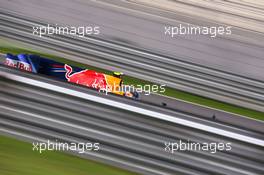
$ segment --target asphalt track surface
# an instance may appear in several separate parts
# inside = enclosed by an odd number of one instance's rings
[[[77,141],[91,139],[97,140],[99,137],[106,145],[107,154],[102,154],[100,159],[107,159],[115,164],[136,170],[144,174],[175,174],[173,173],[186,174],[263,174],[263,147],[257,147],[231,140],[234,145],[232,154],[222,153],[215,155],[205,153],[190,154],[180,153],[167,157],[161,152],[154,152],[160,149],[161,139],[172,139],[177,140],[181,138],[197,141],[227,140],[215,135],[211,135],[177,125],[169,125],[160,121],[155,121],[143,118],[137,115],[120,113],[116,110],[112,114],[104,105],[102,114],[96,105],[75,99],[74,104],[79,104],[75,109],[71,109],[72,105],[68,106],[63,116],[57,113],[61,108],[65,108],[64,104],[50,108],[54,110],[47,111],[35,118],[34,112],[42,112],[50,101],[50,99],[39,101],[40,97],[47,96],[52,98],[53,94],[49,91],[41,93],[34,91],[36,96],[30,94],[27,86],[14,86],[15,82],[9,83],[5,81],[1,83],[13,88],[12,94],[4,88],[0,90],[5,98],[1,98],[2,108],[6,113],[2,113],[1,118],[2,129],[18,136],[23,133],[40,138],[60,137],[66,140],[73,140]],[[121,10],[115,7],[108,7],[104,5],[81,1],[58,1],[54,2],[24,1],[1,1],[1,9],[22,12],[25,16],[33,16],[37,19],[45,19],[54,23],[81,26],[85,23],[90,24],[102,25],[102,37],[131,45],[148,49],[154,52],[164,53],[177,56],[181,55],[187,60],[228,71],[256,79],[264,80],[261,70],[263,65],[263,53],[262,46],[255,46],[233,41],[223,38],[216,41],[199,35],[199,44],[196,37],[189,40],[178,38],[176,43],[175,39],[164,39],[163,25],[167,25],[166,20],[147,15],[143,16],[133,12]],[[210,125],[232,129],[248,135],[254,135],[263,140],[263,134],[243,130],[243,128],[237,128],[231,125],[227,125],[197,118],[191,115],[188,119],[198,122],[204,122]],[[146,104],[149,109],[162,111],[180,117],[176,111],[172,111],[156,106]],[[65,125],[59,125],[63,122],[73,124],[78,127],[65,128]],[[20,118],[18,114],[26,108],[31,109]],[[78,116],[73,112],[84,109],[78,119],[71,116]],[[59,122],[51,123],[47,122],[52,115]],[[108,126],[104,125],[105,121],[95,119],[106,119],[105,111],[108,115]],[[95,134],[97,126],[103,129],[101,135]],[[250,35],[263,39],[261,35],[244,32]],[[138,103],[116,98],[125,103]],[[113,136],[116,140],[117,133],[122,135],[113,143]],[[85,122],[85,132],[79,122]],[[197,48],[196,50],[189,51],[188,47]],[[37,106],[31,105],[32,101],[37,102]],[[25,101],[21,102],[18,97],[22,97]],[[198,109],[202,114],[205,109]],[[145,142],[143,148],[138,146]],[[89,3],[88,7],[81,6]],[[176,22],[171,20],[170,25]],[[89,116],[89,121],[84,115]],[[234,69],[234,62],[237,66]]]
[[[0,34],[5,37],[14,39],[23,43],[23,45],[28,44],[32,47],[43,52],[47,52],[59,56],[89,65],[114,71],[118,70],[128,75],[160,84],[164,84],[167,86],[203,96],[252,109],[260,111],[264,111],[264,83],[259,81],[220,71],[196,65],[178,60],[174,60],[174,58],[165,57],[133,48],[115,44],[111,42],[106,42],[103,40],[87,37],[83,38],[65,35],[49,35],[49,37],[40,37],[32,34],[32,26],[45,25],[27,18],[25,19],[20,17],[15,13],[7,13],[3,12],[1,24],[2,26]]]
[[[200,107],[198,107],[194,105],[190,104],[184,102],[171,100],[164,97],[156,96],[157,95],[153,95],[150,97],[143,96],[143,101],[151,102],[159,106],[164,104],[165,103],[167,104],[166,108],[181,110],[185,112],[188,112],[199,117],[204,117],[208,119],[212,119],[212,117],[216,117],[218,122],[223,122],[227,124],[236,125],[250,129],[255,129],[259,131],[261,130],[260,127],[255,127],[259,125],[257,122],[255,124],[249,125],[246,124],[247,119],[241,119],[240,117],[229,114],[219,111],[214,111],[216,110]]]
[[[101,143],[101,150],[97,152],[88,152],[80,156],[102,161],[138,172],[145,174],[196,174],[221,175],[225,174],[230,175],[242,174],[247,175],[262,175],[264,171],[263,166],[264,144],[259,146],[241,141],[237,138],[233,139],[228,135],[222,136],[191,127],[184,126],[184,123],[178,124],[138,113],[125,110],[119,107],[115,107],[111,104],[106,105],[91,98],[75,96],[79,93],[83,93],[96,98],[102,97],[107,100],[113,100],[128,105],[136,106],[140,108],[180,118],[235,133],[263,140],[263,135],[255,132],[251,132],[234,127],[194,118],[190,115],[183,114],[179,111],[169,111],[162,108],[115,96],[100,94],[96,91],[70,84],[56,81],[49,78],[27,73],[22,73],[17,70],[1,67],[1,86],[0,91],[1,95],[0,104],[1,113],[0,118],[0,130],[2,134],[12,135],[24,139],[31,141],[44,141],[57,139],[66,142],[97,142]],[[179,139],[202,143],[207,142],[228,142],[232,143],[232,150],[228,151],[218,152],[214,154],[204,151],[178,151],[173,154],[164,151],[164,141],[178,142]],[[56,88],[49,88],[50,84],[57,87],[67,88],[76,95],[69,95],[67,91],[57,92]],[[49,85],[49,86],[39,86],[44,83]],[[25,77],[28,81],[22,81]],[[15,81],[14,76],[19,78]]]
[[[168,25],[177,26],[180,24],[191,23],[203,26],[212,26],[220,24],[209,23],[196,18],[187,17],[180,14],[176,14],[164,13],[164,11],[157,11],[140,6],[131,7],[127,5],[125,1],[114,1],[117,6],[106,3],[110,1],[91,1],[77,0],[73,1],[69,0],[64,1],[60,0],[56,1],[51,1],[47,0],[41,1],[28,0],[30,1],[16,0],[9,1],[2,0],[0,8],[6,11],[14,11],[26,17],[33,17],[38,20],[43,20],[47,22],[70,26],[83,26],[96,25],[100,26],[101,33],[100,37],[110,41],[114,41],[130,45],[156,53],[168,55],[173,57],[225,71],[263,81],[264,77],[263,71],[264,67],[264,61],[263,57],[264,53],[264,38],[263,33],[251,31],[233,27],[231,36],[212,38],[200,35],[184,36],[179,36],[172,38],[164,35],[164,26]]]

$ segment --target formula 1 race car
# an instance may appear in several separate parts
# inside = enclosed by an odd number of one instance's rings
[[[96,89],[102,92],[111,93],[132,98],[135,99],[139,99],[139,94],[135,91],[131,91],[125,90],[128,88],[122,88],[124,87],[122,78],[124,73],[118,72],[113,72],[113,75],[108,75],[103,73],[97,72],[93,70],[83,69],[54,61],[50,59],[44,58],[37,55],[25,54],[21,54],[15,55],[7,53],[5,58],[4,65],[26,71],[36,73],[42,74],[54,77],[73,83],[77,84]]]

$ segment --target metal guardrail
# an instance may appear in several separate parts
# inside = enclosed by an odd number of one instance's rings
[[[58,55],[63,53],[63,55],[67,54],[69,58],[83,63],[92,65],[111,70],[118,67],[120,71],[132,76],[151,81],[156,83],[165,84],[171,87],[226,102],[240,106],[253,109],[264,112],[264,82],[262,82],[244,77],[227,73],[201,66],[181,61],[176,58],[171,58],[151,53],[137,49],[127,47],[104,41],[100,39],[96,39],[87,37],[83,39],[70,36],[62,36],[55,35],[44,37],[32,36],[32,26],[44,25],[44,24],[27,19],[23,19],[12,14],[1,13],[1,35],[10,38],[22,41],[26,43],[46,49],[58,51]]]
[[[226,174],[230,175],[237,174],[263,174],[264,152],[263,135],[207,121],[200,121],[179,112],[167,111],[161,108],[154,107],[128,99],[115,96],[100,94],[93,90],[35,75],[0,66],[0,73],[1,76],[0,81],[0,132],[5,133],[32,140],[44,141],[48,139],[57,139],[69,142],[99,142],[101,146],[99,152],[89,152],[80,156],[102,161],[138,172],[145,174],[193,174],[198,175],[203,174],[216,174],[214,175]],[[203,151],[178,151],[173,154],[164,151],[164,142],[172,141],[176,142],[180,140],[188,140],[200,143],[209,142],[228,142],[232,143],[232,150],[228,152],[220,151],[214,154]],[[198,125],[205,125],[214,128],[220,132],[216,134],[202,128],[196,128],[196,126],[187,126],[188,121]],[[252,139],[240,141],[241,137],[237,138],[232,138],[231,134],[236,134]],[[251,143],[252,140],[259,140],[258,144]],[[172,119],[161,118],[169,115]],[[220,130],[228,134],[226,135],[221,135]],[[184,123],[178,123],[175,121],[181,121]],[[150,110],[152,113],[145,113]]]

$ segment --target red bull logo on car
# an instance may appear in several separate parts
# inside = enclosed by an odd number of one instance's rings
[[[25,62],[19,61],[21,60],[15,60],[7,58],[6,57],[4,64],[8,66],[16,68],[27,71],[32,72],[32,66],[29,64]]]
[[[107,88],[107,82],[104,74],[103,73],[99,73],[95,71],[86,69],[79,72],[72,73],[73,70],[72,67],[66,64],[65,63],[64,67],[66,71],[65,76],[69,83],[70,82],[86,86],[101,90],[106,90]]]

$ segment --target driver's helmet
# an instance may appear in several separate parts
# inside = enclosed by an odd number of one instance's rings
[[[119,78],[121,78],[122,75],[125,75],[121,72],[113,72],[113,76]]]

